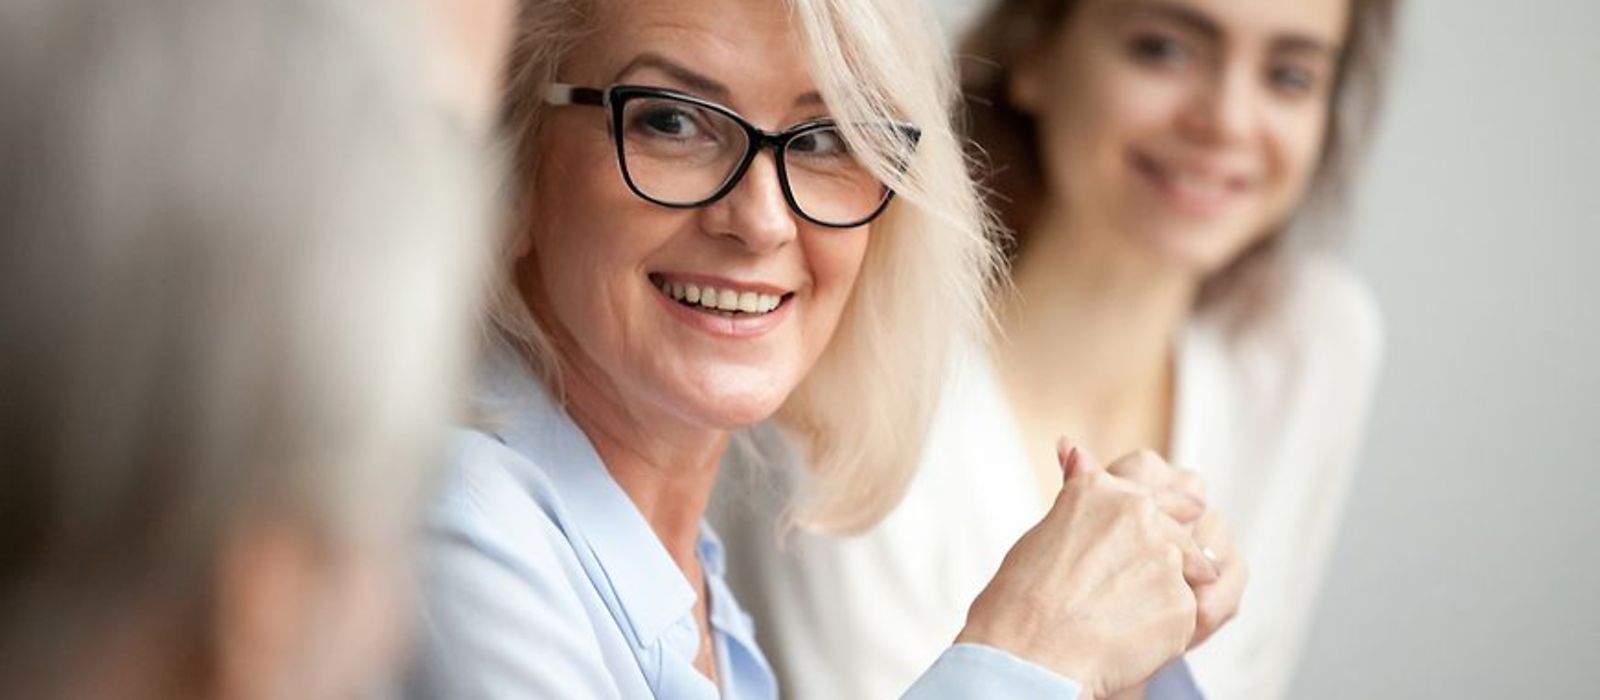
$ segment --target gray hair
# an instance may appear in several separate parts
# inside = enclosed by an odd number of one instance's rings
[[[0,296],[0,684],[69,668],[73,645],[92,638],[130,601],[166,600],[203,608],[222,539],[247,519],[285,519],[335,543],[403,527],[421,495],[428,459],[462,376],[488,227],[481,149],[429,91],[411,17],[391,3],[356,0],[7,0],[0,13]]]

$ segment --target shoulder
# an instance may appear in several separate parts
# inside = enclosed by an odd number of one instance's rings
[[[540,467],[489,434],[473,430],[453,430],[448,442],[446,467],[440,488],[429,512],[430,529],[461,529],[507,531],[517,534],[546,530],[556,526],[560,508],[554,489]]]
[[[1237,316],[1238,306],[1225,303],[1208,320],[1225,339],[1235,359],[1245,365],[1274,366],[1308,380],[1323,376],[1361,383],[1371,382],[1379,370],[1386,341],[1380,307],[1370,288],[1347,264],[1329,255],[1305,253],[1291,257],[1261,293],[1265,296],[1249,309],[1248,316]]]
[[[1288,264],[1284,307],[1276,323],[1298,338],[1316,338],[1326,341],[1374,364],[1382,353],[1384,342],[1383,322],[1379,305],[1370,287],[1343,262],[1331,257],[1319,255],[1306,255]]]
[[[585,697],[609,697],[609,681],[591,616],[585,575],[575,549],[564,534],[560,503],[535,464],[489,435],[461,429],[451,436],[445,476],[428,514],[422,545],[422,652],[409,682],[410,697],[533,697],[570,695],[583,687]],[[539,654],[562,660],[559,665],[535,659],[525,641],[536,640]]]
[[[432,597],[477,600],[473,604],[501,607],[575,605],[590,586],[580,553],[569,535],[573,530],[560,497],[541,467],[485,432],[456,431],[450,442],[446,475],[427,516],[423,537],[424,571]]]

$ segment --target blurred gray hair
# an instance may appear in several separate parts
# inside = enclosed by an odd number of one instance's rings
[[[417,35],[403,4],[352,0],[9,0],[0,9],[0,354],[0,684],[52,664],[130,601],[169,600],[204,608],[220,544],[247,519],[287,520],[335,543],[407,526],[465,362],[488,228],[487,179],[475,138],[428,92]]]

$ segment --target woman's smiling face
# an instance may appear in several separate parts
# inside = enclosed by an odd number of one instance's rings
[[[763,150],[731,193],[704,208],[675,209],[648,202],[630,191],[621,172],[606,110],[584,106],[548,107],[539,140],[540,155],[529,201],[529,253],[517,263],[518,287],[556,347],[563,370],[606,393],[637,421],[668,420],[688,427],[728,430],[758,422],[775,413],[828,345],[847,303],[866,252],[869,226],[835,230],[811,224],[790,210],[782,192],[772,150]],[[625,4],[605,3],[599,29],[573,50],[558,71],[561,82],[596,88],[621,83],[677,90],[730,107],[759,128],[772,132],[828,115],[808,70],[799,37],[781,3],[754,3],[735,0],[639,0]],[[678,129],[671,120],[645,126]]]
[[[1303,198],[1319,161],[1340,52],[1349,20],[1350,0],[1084,0],[1049,49],[1022,70],[1011,86],[1014,100],[1039,118],[1044,161],[1055,205],[1083,230],[1107,235],[1104,243],[1127,246],[1203,276],[1218,270],[1260,237],[1284,222]]]

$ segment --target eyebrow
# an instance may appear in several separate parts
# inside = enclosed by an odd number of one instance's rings
[[[1175,23],[1214,42],[1220,42],[1226,33],[1218,22],[1201,11],[1182,3],[1168,0],[1141,0],[1127,4],[1119,14],[1124,17],[1133,16],[1147,16]],[[1290,32],[1273,36],[1270,43],[1271,52],[1312,53],[1336,57],[1342,52],[1339,47],[1317,37],[1302,33]]]
[[[693,92],[705,97],[721,102],[727,102],[731,95],[730,89],[724,84],[656,52],[644,52],[633,58],[617,73],[612,82],[616,84],[632,73],[646,69],[654,69],[663,73],[673,81]],[[818,92],[813,90],[799,96],[795,101],[796,106],[819,106],[823,104],[822,98]]]

